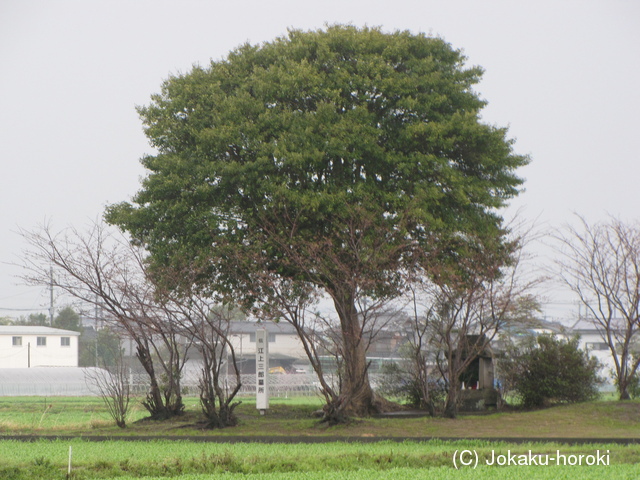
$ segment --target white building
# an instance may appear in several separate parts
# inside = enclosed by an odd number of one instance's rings
[[[78,367],[78,348],[79,332],[64,330],[41,326],[0,326],[0,368],[24,368],[47,367]]]
[[[591,355],[597,358],[603,367],[599,374],[605,378],[605,388],[614,389],[614,380],[613,373],[615,370],[615,364],[612,353],[603,333],[602,328],[596,325],[593,320],[587,319],[579,319],[570,327],[569,332],[580,335],[580,347]],[[622,339],[626,327],[622,319],[612,319],[612,325],[619,325],[619,334]],[[640,332],[636,331],[632,338],[631,346],[632,348],[640,342]]]

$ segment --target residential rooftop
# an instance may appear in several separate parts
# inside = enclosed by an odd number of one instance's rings
[[[80,332],[49,327],[43,326],[12,325],[11,325],[9,326],[0,326],[0,335],[52,335],[79,336]]]

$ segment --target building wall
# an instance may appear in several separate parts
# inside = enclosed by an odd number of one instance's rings
[[[55,366],[78,367],[78,336],[61,334],[26,334],[14,334],[0,335],[0,368],[17,368],[36,367]],[[14,345],[14,336],[21,339],[20,345]],[[38,337],[46,339],[45,345],[39,345]],[[62,338],[68,339],[68,345],[62,345]]]
[[[307,357],[299,337],[296,335],[276,333],[270,333],[269,344],[269,350],[270,354],[278,354],[285,355],[296,358],[306,359]],[[240,334],[230,334],[230,341],[237,355],[248,355],[255,354],[256,349],[255,334],[245,333]]]
[[[614,384],[614,380],[612,374],[615,369],[615,363],[611,352],[608,346],[598,332],[589,332],[581,331],[579,343],[581,349],[589,353],[590,356],[596,357],[602,366],[598,376],[604,377],[605,383],[602,387],[607,388],[613,388]]]

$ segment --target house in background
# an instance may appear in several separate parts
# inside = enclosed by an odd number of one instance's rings
[[[302,369],[311,373],[305,351],[295,329],[291,324],[284,322],[277,322],[232,321],[229,326],[228,337],[234,351],[238,373],[245,375],[251,375],[256,373],[256,330],[262,328],[266,330],[268,336],[269,362],[268,362],[271,373],[299,373]],[[182,374],[182,382],[186,385],[197,385],[202,366],[202,358],[196,346],[192,346],[189,350]],[[229,348],[225,348],[222,357],[222,374],[232,376],[235,374]],[[134,349],[127,346],[127,340],[123,345],[125,349],[125,354],[134,354]]]
[[[574,324],[569,327],[568,331],[572,334],[579,335],[580,348],[588,353],[592,356],[596,357],[602,366],[600,376],[604,378],[605,382],[603,389],[612,391],[616,388],[613,373],[615,370],[615,362],[608,344],[603,335],[602,327],[598,326],[593,319],[585,318],[579,318]],[[631,350],[637,354],[638,345],[640,344],[640,332],[636,332],[632,338],[631,345]],[[619,333],[621,338],[626,327],[623,319],[612,319],[612,326],[619,326]]]
[[[0,326],[0,368],[66,367],[78,367],[78,348],[79,332],[58,329],[42,326]]]
[[[281,371],[292,372],[296,371],[296,365],[306,365],[308,360],[302,343],[294,327],[286,322],[267,322],[235,321],[230,323],[229,336],[230,342],[233,346],[241,373],[255,373],[256,329],[264,328],[267,332],[269,347],[269,367],[274,370],[280,367]]]

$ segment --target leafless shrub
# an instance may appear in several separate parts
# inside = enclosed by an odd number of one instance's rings
[[[109,414],[119,428],[125,428],[129,412],[131,393],[129,377],[129,371],[123,358],[122,352],[120,351],[113,366],[102,368],[93,368],[84,370],[87,384],[94,389],[103,401]]]

